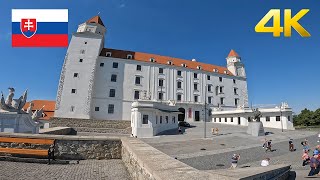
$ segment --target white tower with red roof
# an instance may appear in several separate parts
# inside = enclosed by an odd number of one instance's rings
[[[99,16],[96,16],[79,25],[76,33],[73,33],[65,58],[60,78],[57,96],[55,112],[55,117],[60,117],[65,118],[69,117],[78,118],[90,119],[92,115],[92,103],[94,87],[96,76],[97,66],[99,66],[97,60],[104,45],[104,37],[106,30],[102,21]]]
[[[246,77],[245,69],[243,63],[241,61],[241,57],[232,49],[229,54],[227,58],[226,57],[227,63],[227,67],[230,72],[234,74],[233,75],[242,77]]]

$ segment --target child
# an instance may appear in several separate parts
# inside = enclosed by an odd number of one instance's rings
[[[289,151],[292,151],[290,152],[294,151],[293,139],[290,139],[289,142]]]
[[[237,167],[238,160],[240,159],[240,154],[234,154],[231,159],[231,167],[229,168],[233,169]]]
[[[310,160],[310,156],[308,155],[308,151],[306,151],[304,150],[302,157],[303,162],[302,165],[303,166],[307,165],[308,163],[309,165]]]

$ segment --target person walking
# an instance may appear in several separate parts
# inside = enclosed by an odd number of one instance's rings
[[[263,146],[261,147],[266,148],[267,147],[267,143],[268,141],[266,137],[264,140]]]
[[[304,150],[310,151],[309,143],[308,142],[307,137],[305,140],[301,142],[302,145]]]
[[[267,141],[267,146],[265,151],[267,152],[269,150],[271,153],[272,151],[272,140],[268,140],[270,141]]]
[[[316,171],[318,171],[319,161],[317,160],[318,156],[319,155],[313,155],[313,157],[311,157],[310,162],[310,168],[311,168],[309,173],[308,176],[312,176],[319,173]]]
[[[308,153],[308,151],[304,150],[303,152],[302,159],[303,161],[302,166],[304,166],[310,163],[310,157]]]
[[[229,168],[234,169],[237,167],[238,162],[240,159],[240,154],[234,154],[231,159],[231,167]]]
[[[292,151],[290,152],[294,151],[294,148],[293,139],[290,139],[289,142],[289,151]]]

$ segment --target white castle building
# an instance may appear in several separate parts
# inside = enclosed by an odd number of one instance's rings
[[[246,75],[244,66],[239,55],[232,49],[226,59],[227,66],[223,67],[199,62],[195,59],[188,60],[145,53],[105,48],[104,39],[105,39],[106,29],[102,21],[99,16],[96,16],[78,26],[77,32],[73,33],[72,38],[67,51],[62,69],[58,90],[56,104],[55,117],[87,119],[118,120],[131,120],[131,110],[133,102],[140,100],[147,100],[157,102],[169,102],[174,103],[181,113],[178,118],[187,121],[202,121],[204,118],[204,105],[206,102],[208,108],[212,110],[224,110],[229,112],[240,108],[244,109],[248,108],[248,97]],[[208,120],[213,121],[212,113],[209,114]]]

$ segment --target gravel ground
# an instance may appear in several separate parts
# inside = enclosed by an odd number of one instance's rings
[[[131,179],[121,159],[117,160],[82,160],[79,164],[59,165],[48,165],[33,163],[10,162],[4,161],[0,161],[0,165],[1,169],[0,174],[0,179],[3,180],[129,180]]]

